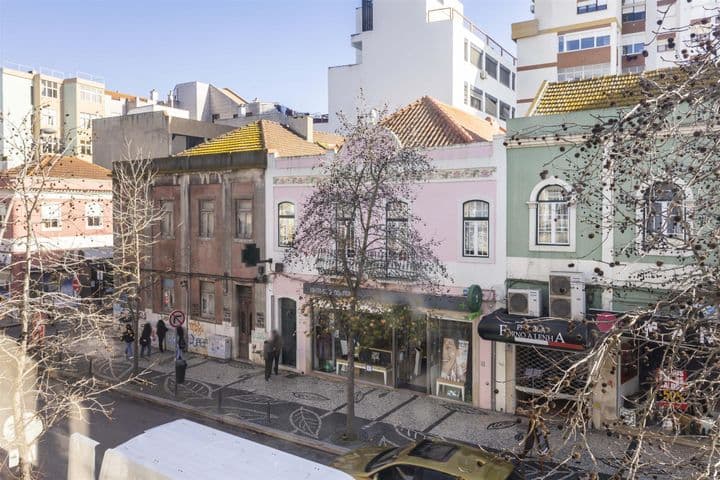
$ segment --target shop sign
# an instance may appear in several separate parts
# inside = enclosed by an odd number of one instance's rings
[[[593,343],[598,331],[594,326],[573,321],[557,319],[537,319],[507,314],[505,310],[498,310],[480,319],[478,326],[478,333],[483,339],[511,343],[535,345],[543,347],[577,351],[585,349]]]
[[[687,372],[683,370],[679,370],[666,371],[659,368],[656,374],[656,381],[660,387],[659,391],[660,399],[657,406],[664,407],[671,407],[683,411],[687,409],[688,405],[685,398],[684,391],[687,385]]]

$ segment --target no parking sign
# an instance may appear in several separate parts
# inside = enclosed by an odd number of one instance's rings
[[[169,314],[169,322],[172,326],[176,328],[183,325],[185,321],[185,313],[179,310],[175,310]]]

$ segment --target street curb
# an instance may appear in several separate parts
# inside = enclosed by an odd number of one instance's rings
[[[247,421],[226,416],[222,414],[203,411],[178,401],[164,398],[138,391],[125,387],[118,387],[113,390],[123,395],[145,401],[156,405],[170,407],[176,410],[181,411],[190,415],[200,417],[223,424],[239,428],[307,447],[334,455],[342,455],[351,451],[351,449],[335,445],[325,442],[253,423]],[[113,385],[101,377],[94,377],[95,380],[109,386]],[[65,372],[62,376],[70,378],[85,378],[81,375],[73,375]]]
[[[227,416],[222,414],[206,412],[180,402],[122,387],[115,390],[127,396],[143,400],[149,403],[163,406],[167,406],[186,413],[212,420],[219,423],[228,425],[251,431],[300,445],[308,447],[334,455],[341,455],[349,452],[350,449],[338,446],[325,442],[264,426]]]

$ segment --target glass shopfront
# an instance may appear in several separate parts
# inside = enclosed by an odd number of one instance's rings
[[[357,379],[417,391],[459,401],[472,403],[472,322],[429,317],[425,312],[412,312],[393,328],[379,316],[369,318],[367,328],[359,339],[355,354],[354,365]],[[313,368],[318,371],[340,375],[348,371],[348,343],[333,326],[331,313],[317,312],[314,317]]]

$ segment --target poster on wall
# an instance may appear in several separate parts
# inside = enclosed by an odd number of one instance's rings
[[[469,342],[466,340],[458,340],[451,338],[443,338],[442,365],[440,378],[454,382],[462,383],[466,383],[467,365]]]

